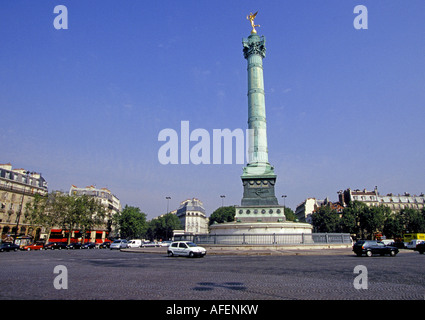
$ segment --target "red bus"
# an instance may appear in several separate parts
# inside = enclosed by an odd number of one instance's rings
[[[93,231],[86,231],[85,236],[84,243],[90,242],[94,242],[98,244],[103,243],[108,236],[109,232],[101,230],[95,230]],[[48,242],[61,242],[66,243],[68,242],[69,230],[59,229],[51,229],[50,237]],[[82,232],[79,230],[74,230],[72,233],[70,243],[82,242],[83,236]]]

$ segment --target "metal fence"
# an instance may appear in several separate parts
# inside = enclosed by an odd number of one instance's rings
[[[275,233],[271,234],[249,234],[227,235],[221,234],[185,235],[174,235],[174,241],[184,240],[191,241],[198,244],[211,245],[290,245],[333,244],[351,244],[352,240],[349,233],[313,233],[291,234],[278,234]]]

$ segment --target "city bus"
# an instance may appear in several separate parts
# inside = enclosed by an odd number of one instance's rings
[[[94,242],[97,244],[103,243],[108,236],[109,232],[101,230],[97,230],[93,231],[85,231],[84,243],[90,242]],[[49,241],[50,242],[68,243],[69,230],[59,229],[51,229]],[[74,230],[71,236],[70,243],[82,242],[83,238],[83,233],[79,230]]]

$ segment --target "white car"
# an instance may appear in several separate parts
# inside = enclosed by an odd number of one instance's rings
[[[128,242],[128,247],[131,248],[136,248],[141,247],[142,243],[142,241],[138,239],[133,239]]]
[[[167,250],[168,256],[177,256],[200,257],[204,257],[206,254],[206,249],[202,247],[198,246],[194,243],[189,241],[175,241],[170,244]]]
[[[144,243],[140,246],[143,247],[159,247],[160,245],[158,243],[154,242],[146,242],[148,243]]]
[[[413,240],[404,245],[408,249],[416,249],[416,246],[421,243],[425,241],[423,240]]]
[[[112,244],[111,242],[110,248],[111,250],[113,249],[117,249],[128,248],[128,244],[127,240],[123,239],[119,240],[115,240]]]
[[[162,247],[169,247],[172,242],[173,241],[163,241],[158,244]]]
[[[383,239],[379,241],[385,244],[383,245],[389,246],[393,246],[394,244],[394,240],[392,239]]]

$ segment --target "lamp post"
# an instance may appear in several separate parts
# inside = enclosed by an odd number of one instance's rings
[[[168,196],[166,197],[167,201],[167,215],[169,212],[169,200],[172,198]]]
[[[282,195],[282,197],[284,200],[284,208],[286,208],[285,201],[286,203],[285,199],[286,200],[287,195]]]
[[[222,208],[224,205],[224,201],[225,195],[220,195],[220,196],[222,200]]]

